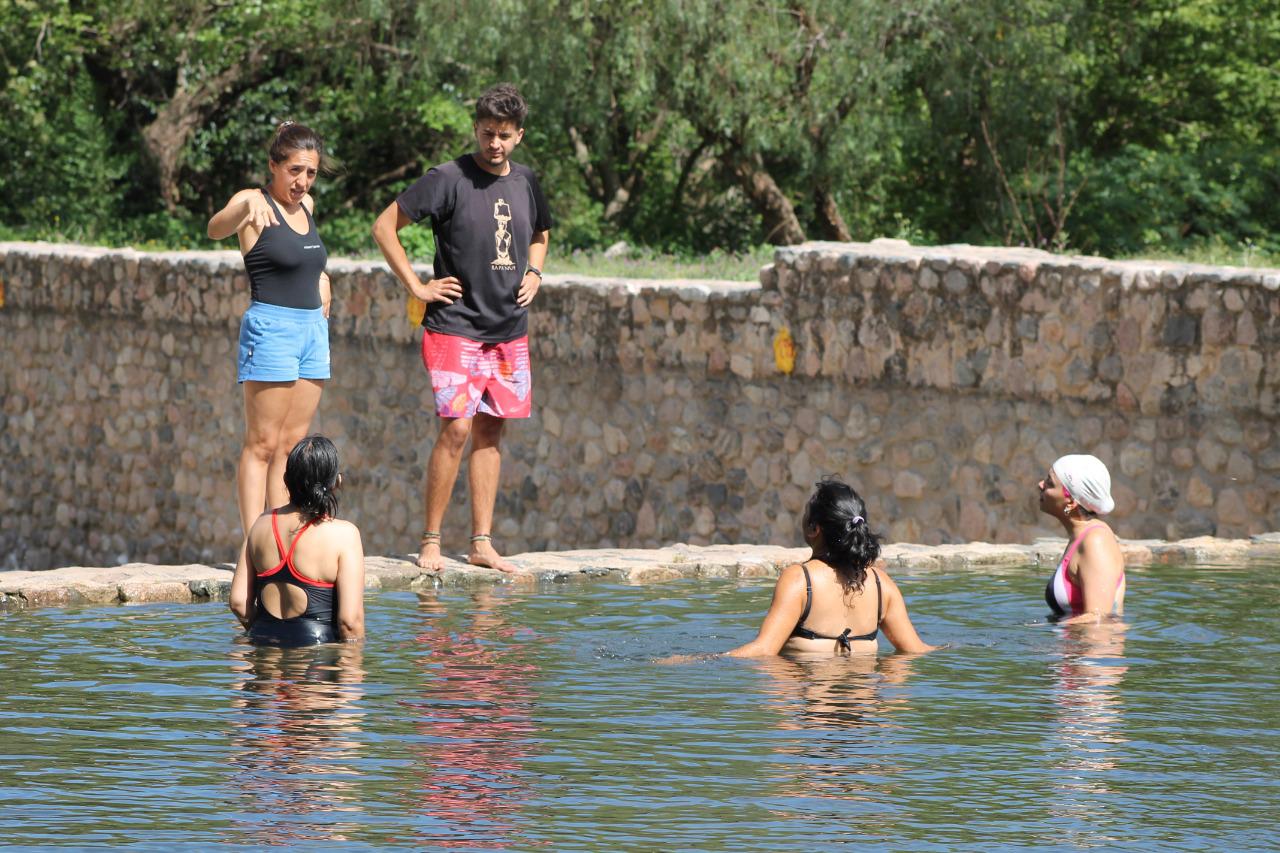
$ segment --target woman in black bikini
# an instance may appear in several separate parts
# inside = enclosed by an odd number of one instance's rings
[[[911,623],[902,593],[885,572],[873,566],[880,554],[880,538],[869,529],[864,501],[853,488],[836,478],[826,478],[819,482],[806,508],[803,524],[804,537],[813,554],[809,560],[783,568],[776,585],[771,605],[756,639],[726,654],[738,657],[772,656],[783,652],[874,654],[878,648],[876,639],[880,629],[899,652],[920,653],[937,648],[922,642]]]

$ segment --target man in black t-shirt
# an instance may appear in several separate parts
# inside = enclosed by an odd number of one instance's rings
[[[431,572],[443,569],[440,529],[468,438],[472,441],[468,467],[472,504],[471,563],[510,572],[516,568],[494,549],[490,537],[500,473],[500,440],[505,419],[527,417],[531,414],[531,382],[527,334],[527,308],[539,290],[552,220],[534,172],[509,158],[523,138],[527,104],[513,85],[501,84],[488,90],[476,103],[474,126],[477,150],[431,169],[379,215],[372,232],[392,270],[412,295],[426,303],[422,352],[435,394],[435,407],[443,423],[427,465],[425,526],[417,565]],[[398,236],[400,228],[429,218],[436,244],[433,278],[424,284],[415,273]]]

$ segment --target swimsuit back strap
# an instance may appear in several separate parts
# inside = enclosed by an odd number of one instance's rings
[[[812,587],[811,578],[807,568],[806,563],[802,562],[801,567],[805,577],[806,589],[806,595],[805,604],[801,615],[796,625],[802,628],[805,623],[810,612],[812,600]]]
[[[296,533],[284,558],[286,563],[293,568],[293,554],[297,544],[304,532],[313,525],[309,520]]]
[[[272,528],[280,559],[283,562],[286,558],[286,551],[278,529],[277,519],[278,513],[278,509],[272,509]]]

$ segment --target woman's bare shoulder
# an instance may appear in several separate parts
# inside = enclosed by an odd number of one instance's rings
[[[882,562],[877,562],[873,567],[868,569],[869,573],[873,572],[880,581],[883,593],[886,598],[899,597],[902,595],[899,587],[892,577],[889,575]],[[872,578],[868,578],[868,583],[872,582]],[[864,584],[864,592],[866,589],[867,584]]]
[[[1119,551],[1119,539],[1110,525],[1103,521],[1096,521],[1080,539],[1078,547],[1079,552],[1086,553],[1090,551]]]
[[[316,525],[316,529],[323,531],[326,536],[338,539],[360,538],[359,528],[352,522],[342,519],[330,518]]]
[[[228,205],[237,203],[261,194],[261,190],[254,187],[249,187],[237,191],[232,195],[228,201]]]

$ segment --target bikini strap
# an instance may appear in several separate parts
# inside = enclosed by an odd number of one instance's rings
[[[1063,556],[1061,564],[1064,568],[1069,565],[1071,557],[1073,556],[1080,545],[1091,531],[1100,527],[1106,527],[1105,523],[1099,521],[1088,525],[1084,528],[1078,536],[1069,543],[1066,551]]]
[[[882,598],[881,583],[877,572],[873,567],[871,570],[875,578],[877,589],[877,610],[876,629],[878,630],[882,617]]]
[[[800,564],[805,577],[806,587],[806,598],[804,608],[797,625],[801,627],[804,625],[810,612],[812,599],[812,589],[811,578],[806,565],[807,561]]]

